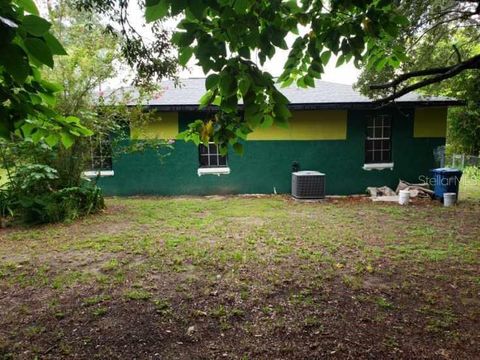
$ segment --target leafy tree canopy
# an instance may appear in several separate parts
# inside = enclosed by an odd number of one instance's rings
[[[388,63],[379,63],[376,67],[365,67],[357,85],[362,92],[370,96],[380,98],[384,101],[392,100],[413,90],[417,90],[433,94],[450,96],[466,100],[473,97],[478,99],[478,93],[474,93],[478,83],[475,79],[478,75],[480,67],[480,2],[466,1],[435,0],[430,1],[405,0],[400,3],[399,11],[408,18],[410,25],[402,28],[398,36],[394,41],[395,46],[403,48],[405,53],[405,58],[397,68]]]
[[[55,93],[61,90],[60,85],[43,79],[40,70],[43,66],[54,67],[54,55],[66,55],[65,49],[55,37],[50,33],[51,23],[39,16],[38,10],[33,0],[1,0],[0,6],[0,136],[8,139],[15,134],[23,138],[27,138],[36,142],[43,140],[50,146],[54,146],[60,141],[66,146],[70,146],[76,136],[90,135],[91,131],[81,125],[78,118],[71,116],[61,116],[51,109],[55,102]]]
[[[275,124],[286,126],[289,118],[288,101],[276,88],[276,80],[269,73],[262,71],[252,59],[258,57],[261,64],[275,55],[277,49],[289,49],[285,39],[288,34],[294,34],[296,39],[291,47],[290,54],[283,73],[279,80],[285,86],[295,81],[300,86],[314,86],[314,79],[320,77],[332,54],[338,55],[337,65],[353,60],[358,64],[362,61],[374,64],[387,56],[390,62],[397,64],[401,61],[402,49],[386,46],[387,42],[396,37],[400,26],[406,23],[406,18],[399,14],[391,1],[382,0],[370,1],[335,1],[330,3],[308,0],[298,1],[210,0],[146,0],[145,5],[145,17],[148,22],[155,24],[168,17],[177,17],[181,19],[171,40],[178,48],[178,58],[180,65],[185,65],[193,55],[208,76],[206,82],[206,93],[201,100],[201,106],[218,105],[221,111],[206,124],[200,121],[193,123],[184,135],[186,139],[197,142],[213,140],[221,145],[224,152],[228,143],[233,144],[236,151],[243,152],[239,140],[245,138],[255,127]],[[110,17],[120,22],[129,1],[101,0],[78,0],[79,6],[100,11],[110,10]],[[237,106],[241,99],[244,110],[242,117],[238,114]]]
[[[57,57],[54,69],[46,68],[43,72],[44,77],[49,81],[61,84],[63,90],[56,94],[57,100],[54,108],[62,115],[74,115],[85,121],[84,117],[91,113],[98,100],[99,92],[103,83],[113,79],[117,76],[123,59],[120,52],[121,39],[115,34],[107,33],[99,15],[78,11],[72,7],[69,0],[57,0],[55,5],[51,5],[48,10],[48,19],[52,24],[51,31],[59,40],[67,51],[69,55]],[[88,126],[93,125],[87,121]]]
[[[192,124],[185,138],[197,141],[206,141],[212,137],[219,144],[233,143],[235,150],[241,152],[242,148],[237,139],[245,138],[256,126],[268,126],[274,123],[285,127],[291,115],[288,109],[288,100],[280,93],[275,84],[276,80],[269,73],[261,71],[252,58],[257,55],[261,65],[268,59],[273,58],[277,49],[290,49],[285,39],[290,33],[295,36],[283,73],[278,80],[284,87],[295,81],[299,87],[314,86],[314,78],[320,78],[332,54],[338,55],[337,65],[353,60],[358,64],[363,61],[375,64],[385,57],[386,41],[398,35],[399,26],[407,20],[398,13],[390,1],[337,1],[328,3],[317,1],[225,1],[194,1],[182,2],[163,0],[147,1],[146,18],[151,21],[182,12],[184,17],[178,25],[179,31],[174,34],[172,40],[179,48],[179,62],[184,65],[193,54],[206,73],[213,72],[206,80],[207,93],[201,100],[202,107],[212,104],[220,106],[221,112],[208,127],[199,122]],[[389,48],[388,57],[394,63],[400,62],[402,54],[401,48]],[[244,116],[237,116],[237,105],[240,98],[243,102]]]
[[[371,96],[392,98],[404,90],[421,85],[417,91],[430,95],[441,95],[455,98],[465,101],[466,107],[450,108],[448,122],[448,143],[450,150],[475,154],[480,151],[480,69],[476,68],[465,69],[454,76],[430,83],[431,79],[455,70],[480,56],[480,28],[477,17],[471,15],[475,10],[474,4],[463,2],[436,1],[424,2],[410,0],[402,2],[400,9],[412,25],[403,29],[396,41],[398,45],[406,49],[407,58],[398,69],[386,64],[383,68],[364,68],[356,86],[364,93]],[[392,95],[392,86],[379,86],[380,89],[372,89],[372,84],[391,84],[398,80],[393,87],[398,91]],[[409,74],[423,74],[419,76],[409,76]],[[423,73],[430,70],[431,74]]]
[[[172,147],[163,140],[157,139],[133,139],[136,141],[124,141],[131,136],[125,129],[131,124],[139,125],[149,121],[154,114],[148,113],[140,106],[126,106],[131,100],[133,96],[129,90],[121,88],[114,92],[107,86],[108,82],[118,78],[125,69],[122,54],[123,38],[116,32],[106,31],[105,23],[100,15],[75,9],[70,0],[57,0],[49,4],[47,19],[52,23],[51,31],[65,47],[68,55],[57,58],[54,69],[45,68],[42,72],[46,79],[62,85],[62,91],[56,93],[56,102],[52,108],[61,115],[73,115],[79,118],[83,124],[94,132],[93,136],[86,138],[78,138],[72,146],[67,149],[60,146],[35,158],[37,162],[46,164],[57,170],[59,178],[57,182],[67,186],[77,186],[82,183],[83,171],[92,169],[92,152],[101,148],[105,152],[114,147],[116,156],[126,152],[142,152],[145,148],[154,147],[157,154],[162,155]],[[29,160],[30,154],[40,151],[42,146],[37,146],[36,152],[29,148],[19,153],[17,164]],[[138,86],[134,96],[147,99],[154,87],[149,85],[148,90]],[[18,146],[12,145],[13,150]]]
[[[196,121],[183,136],[196,142],[214,140],[226,151],[226,144],[231,143],[238,152],[243,151],[239,139],[245,138],[256,126],[285,125],[289,117],[288,100],[276,88],[277,81],[284,86],[294,82],[301,87],[314,86],[314,78],[320,78],[332,54],[337,56],[337,66],[353,60],[356,65],[380,71],[386,67],[393,69],[394,75],[399,77],[394,84],[385,84],[380,88],[389,90],[391,100],[406,92],[422,87],[423,82],[413,88],[398,89],[405,79],[415,78],[418,74],[399,74],[401,64],[408,61],[408,43],[404,41],[405,37],[425,37],[421,33],[429,33],[445,23],[477,26],[480,9],[478,1],[435,0],[430,2],[411,0],[398,1],[370,0],[353,1],[349,0],[322,1],[316,0],[265,1],[245,0],[145,0],[145,17],[147,21],[156,25],[165,18],[174,17],[180,20],[171,41],[178,47],[178,60],[181,65],[185,65],[193,55],[208,76],[206,80],[206,94],[201,100],[201,106],[217,105],[220,110],[209,122]],[[452,77],[467,69],[480,66],[478,57],[459,61],[452,67],[424,71],[420,75],[433,77],[428,80],[430,84]],[[283,73],[278,80],[260,69],[253,60],[257,55],[261,65],[273,57],[278,49],[291,49]],[[110,10],[110,15],[128,23],[123,17],[129,0],[77,0],[82,6],[94,9]],[[296,39],[290,47],[285,40],[287,35],[293,35]],[[243,103],[243,116],[238,115],[237,109],[240,99]],[[412,5],[412,16],[405,15],[405,8]]]
[[[106,25],[106,32],[121,37],[120,50],[125,61],[135,72],[134,84],[146,88],[151,84],[156,82],[166,77],[175,79],[178,68],[178,62],[174,51],[174,47],[170,41],[170,33],[164,29],[161,23],[157,22],[153,23],[150,29],[150,35],[145,38],[134,25],[129,16],[132,10],[130,5],[136,6],[136,1],[124,0],[70,0],[73,5],[80,10],[99,14]],[[144,1],[139,1],[138,4],[145,6]]]

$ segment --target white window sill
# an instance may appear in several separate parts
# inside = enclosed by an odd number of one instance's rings
[[[207,175],[217,175],[217,176],[230,174],[230,168],[228,167],[203,167],[199,168],[198,168],[197,172],[198,176]]]
[[[363,166],[363,170],[368,170],[366,171],[375,170],[383,170],[388,169],[393,170],[394,164],[395,163],[373,163],[369,164],[364,164]]]
[[[84,171],[83,174],[85,177],[90,178],[95,178],[99,176],[101,177],[105,177],[114,176],[114,171],[112,170],[104,170],[98,171],[92,170],[94,171]]]

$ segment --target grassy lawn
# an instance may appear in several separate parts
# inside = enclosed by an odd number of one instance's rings
[[[460,187],[459,196],[460,200],[475,201],[480,201],[480,170],[475,171],[471,171],[463,176],[462,177]]]
[[[469,199],[453,208],[444,208],[435,202],[424,202],[403,208],[395,204],[380,204],[353,198],[314,203],[296,202],[287,197],[136,198],[108,199],[105,213],[70,224],[49,225],[30,229],[8,229],[0,232],[0,358],[120,358],[205,359],[368,358],[476,358],[480,352],[480,220],[480,202]]]

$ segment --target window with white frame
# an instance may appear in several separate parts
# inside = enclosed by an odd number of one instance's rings
[[[391,136],[392,120],[390,115],[384,114],[375,115],[368,117],[367,123],[365,149],[365,164],[392,163],[392,145]]]
[[[103,171],[112,171],[112,149],[111,142],[109,136],[96,136],[90,138],[90,160],[87,166],[87,171],[96,171],[94,172]]]
[[[199,146],[199,164],[201,168],[228,167],[227,160],[227,156],[221,154],[218,146],[214,143],[209,143],[208,146],[201,144]]]

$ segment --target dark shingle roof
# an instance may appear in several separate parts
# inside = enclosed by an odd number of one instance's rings
[[[321,108],[354,107],[355,105],[364,106],[372,106],[372,100],[356,91],[349,85],[317,80],[314,88],[299,88],[294,86],[279,89],[289,99],[291,107]],[[188,79],[181,79],[179,85],[175,85],[174,81],[165,81],[161,83],[161,89],[144,105],[157,107],[190,108],[198,108],[199,100],[205,92],[205,78],[190,78]],[[424,105],[453,105],[457,102],[451,98],[441,97],[427,97],[414,93],[410,93],[396,100],[396,104],[405,104],[420,103]]]

